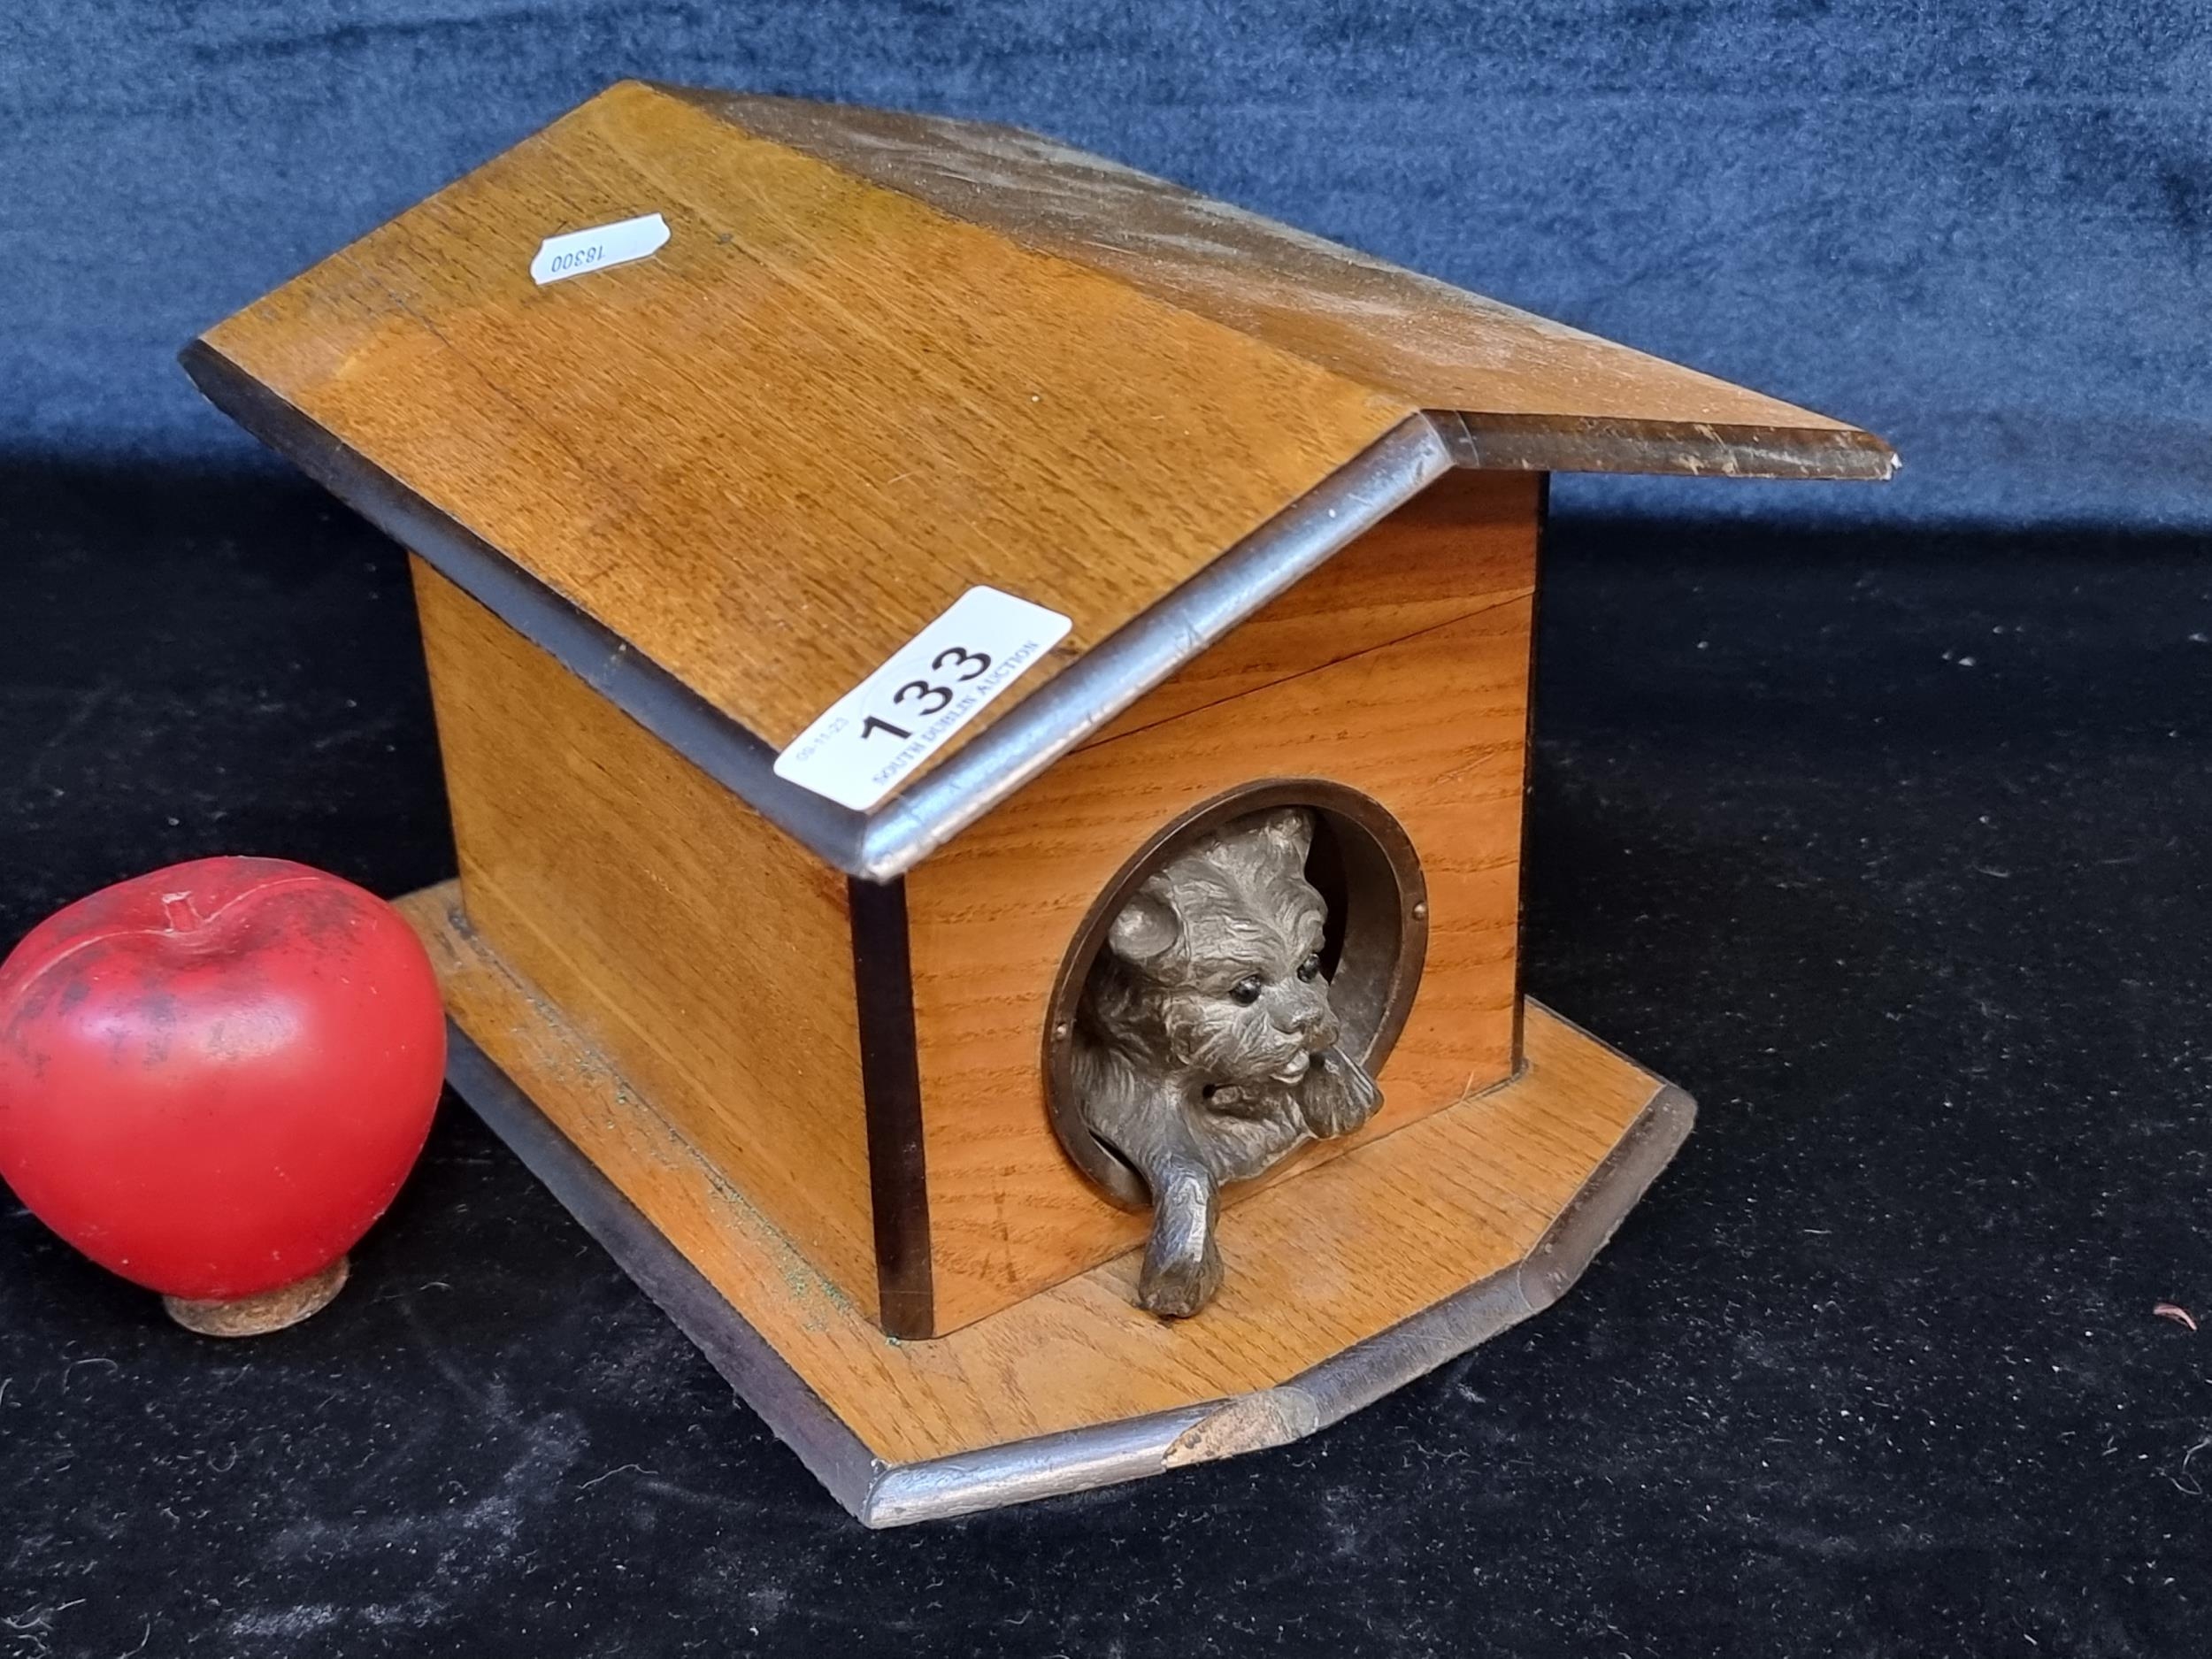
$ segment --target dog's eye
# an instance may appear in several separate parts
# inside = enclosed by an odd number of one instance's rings
[[[1310,955],[1301,963],[1296,971],[1298,978],[1302,981],[1310,982],[1316,979],[1319,972],[1321,964],[1317,954]]]
[[[1230,993],[1232,999],[1240,1005],[1249,1006],[1256,1003],[1262,995],[1263,988],[1262,981],[1256,976],[1248,976],[1235,984]]]

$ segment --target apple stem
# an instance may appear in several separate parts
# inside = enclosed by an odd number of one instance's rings
[[[161,901],[170,928],[173,932],[191,931],[199,925],[201,919],[194,905],[189,893],[164,894]]]

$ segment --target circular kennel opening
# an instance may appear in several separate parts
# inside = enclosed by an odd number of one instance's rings
[[[1079,1003],[1113,920],[1143,881],[1191,841],[1240,817],[1273,808],[1295,805],[1312,811],[1316,827],[1304,872],[1328,908],[1321,964],[1343,1032],[1341,1045],[1372,1072],[1379,1071],[1403,1026],[1425,960],[1428,918],[1425,884],[1411,840],[1381,803],[1347,786],[1318,779],[1274,779],[1247,783],[1213,798],[1164,826],[1127,861],[1089,908],[1056,978],[1046,1025],[1044,1056],[1047,1101],[1054,1133],[1074,1164],[1116,1203],[1133,1210],[1146,1207],[1149,1197],[1138,1173],[1085,1126],[1074,1088],[1071,1044]]]

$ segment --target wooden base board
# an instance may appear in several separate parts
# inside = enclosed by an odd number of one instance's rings
[[[469,930],[451,883],[400,901],[437,964],[455,1025],[449,1079],[854,1515],[872,1527],[905,1524],[1114,1483],[1295,1440],[1320,1429],[1553,1302],[1572,1283],[1682,1141],[1694,1117],[1690,1098],[1536,1003],[1526,1008],[1525,1069],[1510,1081],[1249,1196],[1224,1212],[1220,1237],[1231,1273],[1219,1299],[1194,1320],[1163,1323],[1132,1306],[1134,1251],[939,1340],[897,1342],[838,1293]]]

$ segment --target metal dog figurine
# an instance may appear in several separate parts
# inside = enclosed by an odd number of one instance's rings
[[[1344,1052],[1319,960],[1327,907],[1303,872],[1315,827],[1310,811],[1286,807],[1242,817],[1182,848],[1148,878],[1116,918],[1079,1002],[1071,1056],[1083,1118],[1091,1132],[1141,1174],[1150,1191],[1155,1219],[1137,1294],[1140,1306],[1167,1317],[1195,1314],[1218,1290],[1224,1271],[1214,1233],[1220,1186],[1256,1176],[1310,1139],[1345,1135],[1368,1121],[1382,1101],[1374,1079]]]

